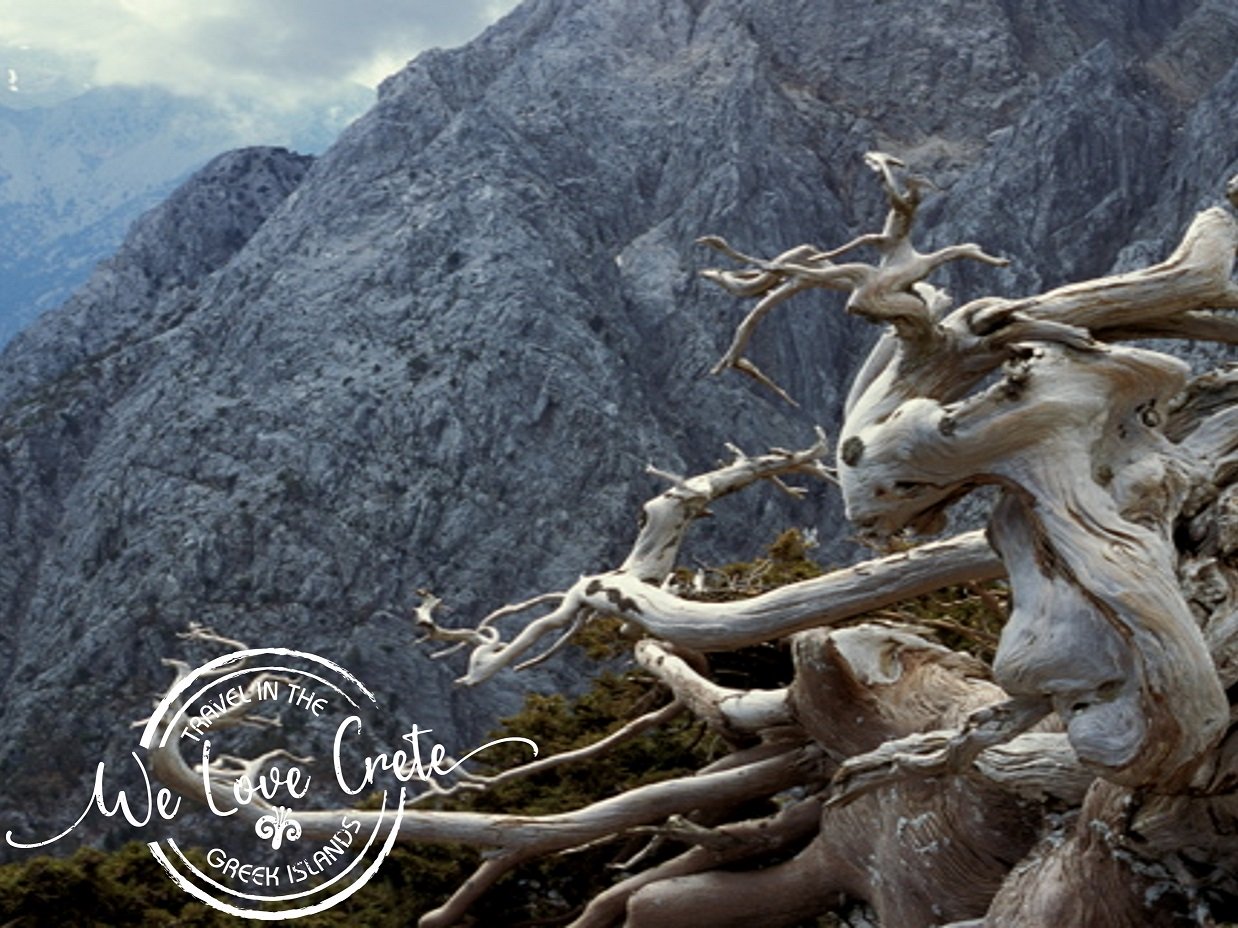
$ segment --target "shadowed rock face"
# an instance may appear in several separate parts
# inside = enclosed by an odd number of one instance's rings
[[[800,298],[762,330],[752,356],[804,404],[796,411],[737,377],[705,378],[743,308],[695,278],[712,257],[691,244],[700,233],[719,233],[748,253],[773,253],[802,240],[827,246],[874,227],[883,213],[858,154],[877,145],[903,156],[951,192],[924,207],[925,240],[975,240],[1015,261],[1010,269],[970,268],[947,282],[962,299],[984,292],[1023,293],[1163,253],[1189,215],[1238,169],[1232,103],[1238,73],[1192,51],[1195,36],[1238,38],[1227,4],[955,1],[937,5],[655,0],[534,0],[465,48],[427,53],[384,83],[377,105],[315,163],[277,149],[223,155],[135,226],[123,249],[65,307],[43,319],[0,354],[0,826],[47,836],[76,817],[54,797],[87,796],[94,763],[128,757],[130,729],[167,677],[159,658],[181,653],[174,633],[196,620],[258,647],[304,647],[340,660],[372,687],[395,715],[437,730],[447,745],[468,744],[532,685],[552,685],[566,668],[464,694],[449,689],[458,669],[425,660],[406,615],[419,586],[441,594],[462,622],[510,598],[562,585],[613,560],[631,539],[638,502],[656,488],[643,466],[690,472],[710,467],[728,439],[752,451],[811,443],[811,424],[835,425],[845,387],[873,337],[820,294]],[[696,537],[700,557],[752,556],[788,523],[818,527],[829,559],[846,556],[840,506],[826,490],[796,506],[760,488],[722,507]],[[113,823],[94,818],[73,834],[94,841]]]

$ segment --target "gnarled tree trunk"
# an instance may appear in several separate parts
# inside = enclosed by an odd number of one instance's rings
[[[987,531],[934,542],[737,602],[694,602],[668,581],[684,532],[709,503],[758,482],[795,474],[824,478],[825,437],[804,451],[744,455],[711,473],[679,479],[646,506],[643,528],[625,562],[561,591],[497,610],[472,628],[442,628],[429,596],[416,615],[428,638],[471,649],[463,683],[477,684],[528,657],[538,645],[603,615],[623,619],[632,635],[634,659],[672,690],[676,700],[590,748],[531,763],[528,773],[598,753],[678,712],[689,711],[738,746],[729,757],[694,775],[642,787],[573,812],[547,816],[420,811],[403,825],[401,840],[465,843],[492,851],[475,876],[422,925],[453,925],[498,877],[535,856],[650,829],[684,850],[626,874],[578,915],[576,926],[788,925],[826,911],[863,904],[882,925],[904,928],[952,923],[991,926],[1203,924],[1238,898],[1238,744],[1229,692],[1238,680],[1238,625],[1234,570],[1238,554],[1238,372],[1226,369],[1191,379],[1186,365],[1170,356],[1116,341],[1171,337],[1237,341],[1238,288],[1231,279],[1238,225],[1224,205],[1201,212],[1170,259],[1143,271],[1080,283],[1021,300],[982,298],[956,309],[923,279],[946,261],[1003,262],[968,243],[921,255],[909,240],[925,183],[888,155],[868,155],[891,205],[883,230],[827,252],[803,244],[769,261],[744,255],[717,237],[702,240],[742,264],[705,275],[739,296],[758,299],[721,361],[786,394],[743,355],[761,320],[786,297],[817,287],[849,291],[847,310],[889,328],[854,382],[837,445],[837,475],[852,522],[875,541],[902,532],[940,530],[946,506],[983,484],[999,488]],[[1013,603],[992,666],[925,639],[921,629],[846,620],[941,586],[1004,575]],[[734,690],[709,679],[698,652],[727,650],[791,635],[795,677],[781,690]],[[157,776],[189,796],[202,779],[173,743],[155,754]],[[765,819],[745,819],[736,811],[757,796],[776,799],[780,810]],[[307,835],[335,830],[336,812],[302,814]],[[875,249],[876,263],[834,261],[859,247]],[[238,770],[233,759],[213,780],[223,789]],[[524,619],[508,638],[499,626]]]

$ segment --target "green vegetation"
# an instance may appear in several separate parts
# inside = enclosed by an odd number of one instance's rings
[[[27,861],[0,867],[0,923],[12,928],[34,928],[38,926],[83,926],[104,925],[127,926],[223,926],[225,916],[195,901],[171,881],[143,844],[134,842],[115,852],[107,853],[84,847],[68,858],[37,857]],[[205,866],[205,860],[198,851],[188,855],[198,866]]]
[[[49,926],[236,926],[237,919],[196,902],[172,882],[142,844],[133,843],[111,854],[85,847],[66,859],[41,857],[0,867],[0,925],[10,928]],[[542,814],[574,808],[647,782],[689,773],[705,763],[719,746],[704,735],[702,727],[687,718],[622,744],[606,755],[504,784],[484,793],[468,793],[442,801],[440,808]],[[424,845],[397,847],[365,889],[322,914],[296,920],[298,926],[405,926],[415,923],[418,916],[442,903],[476,868],[480,855],[470,848]],[[502,722],[494,737],[517,735],[536,740],[543,756],[587,745],[632,717],[668,700],[640,674],[602,674],[589,692],[578,698],[530,695],[522,712]],[[610,883],[609,862],[636,848],[608,847],[531,864],[506,878],[474,908],[480,925],[509,926],[567,914]],[[527,759],[527,750],[503,744],[489,752],[488,765],[478,773],[497,773]],[[201,851],[194,862],[207,870]]]

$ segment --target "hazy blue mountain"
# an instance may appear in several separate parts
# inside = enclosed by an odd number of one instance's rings
[[[164,199],[189,173],[220,152],[245,144],[276,142],[310,152],[322,151],[352,117],[367,105],[371,94],[358,87],[357,94],[292,113],[246,115],[205,101],[180,97],[154,88],[114,87],[90,89],[71,63],[26,50],[0,47],[0,346],[42,312],[58,305],[87,278],[97,262],[114,252],[134,218]]]

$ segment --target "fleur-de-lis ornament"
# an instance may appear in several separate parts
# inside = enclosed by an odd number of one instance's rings
[[[302,833],[301,825],[290,815],[290,811],[287,807],[279,806],[274,815],[264,815],[255,822],[255,832],[261,839],[269,839],[273,849],[278,849],[285,839],[289,841],[296,841]]]

